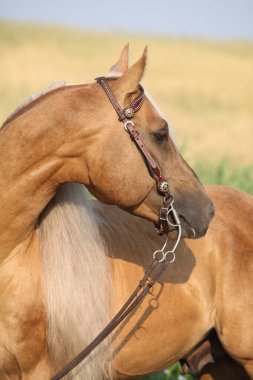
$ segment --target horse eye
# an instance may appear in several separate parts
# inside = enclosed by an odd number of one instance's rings
[[[155,132],[154,135],[156,142],[160,143],[160,144],[164,142],[167,142],[168,140],[168,132],[166,131],[162,131],[160,132]]]

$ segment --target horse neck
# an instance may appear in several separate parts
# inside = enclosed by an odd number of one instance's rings
[[[48,179],[43,177],[49,175],[51,179],[51,182],[61,180],[65,170],[61,170],[56,179],[53,174],[72,159],[78,159],[80,150],[83,152],[86,141],[87,127],[86,128],[84,117],[89,121],[89,104],[88,106],[89,92],[85,89],[89,88],[89,85],[73,85],[59,88],[55,91],[50,92],[32,102],[17,112],[1,130],[1,144],[5,153],[5,163],[10,170],[6,173],[9,179],[15,174],[17,176],[25,172],[29,175],[29,168],[36,168],[37,174],[33,181],[39,177],[42,181]],[[84,176],[84,173],[77,175],[77,169],[74,169],[75,165],[72,165],[71,171],[65,174],[72,183],[77,177]],[[82,121],[78,123],[72,108],[78,107],[83,110]],[[14,160],[18,165],[10,165]]]
[[[78,184],[65,184],[59,191],[41,215],[39,226],[39,236],[42,261],[44,288],[45,292],[47,321],[47,334],[49,349],[56,368],[60,369],[90,342],[104,327],[109,321],[110,315],[112,292],[111,278],[105,248],[101,240],[95,216],[85,200],[83,186]],[[109,342],[108,340],[78,369],[75,379],[83,379],[98,380],[102,378],[109,356]]]
[[[87,91],[81,86],[71,86],[60,89],[37,100],[15,116],[0,132],[0,143],[1,149],[0,160],[1,164],[0,191],[4,195],[0,202],[0,260],[8,254],[32,232],[38,216],[54,195],[59,185],[65,182],[80,182],[84,184],[88,184],[85,155],[86,153],[85,146],[91,145],[86,133],[92,134],[89,128],[85,128],[84,116],[80,117],[79,124],[77,120],[73,120],[68,116],[73,114],[73,107],[77,106],[76,102],[82,101],[84,115],[87,111],[87,122],[89,122],[89,106],[87,102]],[[6,225],[10,226],[6,232]],[[84,125],[80,128],[82,121]]]

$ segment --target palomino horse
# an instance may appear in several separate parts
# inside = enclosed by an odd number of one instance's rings
[[[252,260],[253,245],[250,233],[253,221],[253,197],[241,191],[219,186],[210,186],[205,189],[215,204],[216,212],[214,219],[205,237],[197,240],[182,240],[178,249],[176,260],[164,273],[161,283],[156,284],[152,292],[111,339],[113,350],[111,364],[115,379],[128,379],[161,370],[172,363],[194,351],[199,342],[215,327],[220,340],[234,362],[218,347],[212,347],[212,351],[196,362],[196,369],[201,371],[200,380],[245,380],[253,378],[253,328],[253,308],[252,304],[253,290],[251,286]],[[82,186],[77,184],[69,184],[62,187],[43,215],[40,227],[40,234],[46,292],[49,301],[47,305],[48,325],[50,327],[51,349],[57,357],[59,368],[66,363],[65,351],[70,347],[72,351],[69,355],[68,360],[86,344],[81,342],[82,330],[86,328],[82,307],[88,292],[87,311],[93,320],[88,329],[95,329],[96,319],[101,317],[101,310],[97,314],[92,314],[98,291],[94,286],[95,283],[108,299],[114,296],[111,314],[115,313],[126,300],[149,264],[154,251],[162,238],[154,234],[151,223],[126,213],[115,207],[96,201],[85,200]],[[103,267],[98,268],[98,257],[107,254],[109,265],[111,270],[113,289],[102,289],[101,271]],[[92,363],[87,358],[79,370],[85,371]],[[78,263],[75,255],[73,242],[78,242]],[[82,221],[83,231],[75,227]],[[93,378],[87,375],[79,379]],[[211,354],[218,360],[215,364]],[[95,379],[99,379],[97,367],[96,374]],[[76,298],[77,291],[80,299]]]
[[[0,188],[1,192],[0,242],[1,274],[0,280],[1,294],[0,326],[1,330],[0,363],[1,379],[47,379],[96,335],[109,320],[115,308],[125,297],[142,269],[131,260],[131,255],[124,258],[129,270],[128,280],[121,285],[124,274],[119,255],[124,252],[124,243],[113,260],[107,259],[96,221],[83,205],[80,196],[73,191],[74,207],[65,202],[62,216],[50,229],[50,218],[57,210],[61,213],[62,209],[58,200],[57,189],[66,182],[78,182],[87,186],[91,193],[104,202],[114,204],[138,216],[157,223],[161,199],[138,151],[119,121],[105,94],[97,82],[87,84],[64,86],[49,92],[25,105],[8,118],[0,132],[1,160]],[[170,181],[176,208],[180,216],[184,237],[202,237],[205,233],[213,214],[213,205],[195,175],[183,160],[169,137],[167,123],[146,97],[141,109],[133,118],[147,147],[161,165],[164,176]],[[109,83],[121,105],[125,107],[139,94],[138,84],[142,76],[146,60],[146,50],[138,62],[128,69],[125,48],[118,63],[112,70],[123,72],[122,76]],[[108,339],[85,363],[70,374],[77,379],[101,379],[106,372],[110,377],[110,369],[105,369],[110,356]],[[125,354],[123,339],[132,332],[127,330],[130,325],[126,323],[115,341],[116,358],[113,367],[120,373],[128,373],[126,365],[131,362]],[[194,258],[181,275],[185,279],[195,264]],[[196,319],[201,310],[195,298],[193,315]],[[186,338],[185,351],[197,340]],[[203,336],[205,328],[200,322],[198,337]],[[157,321],[155,330],[163,333],[163,327]],[[145,359],[148,348],[143,347],[141,353]],[[159,290],[161,304],[165,293]],[[146,304],[133,317],[133,323]],[[151,314],[149,318],[142,316],[143,320],[152,321]],[[159,346],[164,347],[163,335]],[[144,372],[151,371],[148,365]],[[157,363],[152,370],[158,368]],[[142,371],[141,367],[135,371]]]

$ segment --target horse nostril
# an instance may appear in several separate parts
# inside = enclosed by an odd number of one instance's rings
[[[211,202],[209,212],[209,214],[210,219],[211,221],[214,216],[215,214],[215,208],[212,202]]]

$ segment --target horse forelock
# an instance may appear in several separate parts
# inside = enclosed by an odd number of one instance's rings
[[[65,184],[60,190],[41,215],[39,226],[39,235],[43,274],[43,282],[45,294],[45,305],[47,317],[47,338],[49,350],[57,370],[62,367],[77,354],[103,329],[110,319],[111,301],[113,292],[110,272],[104,246],[99,233],[96,218],[84,196],[84,186],[77,184]],[[75,374],[75,380],[87,379],[94,380],[103,379],[105,375],[110,378],[110,342],[108,338],[78,369],[71,372],[70,379]]]

